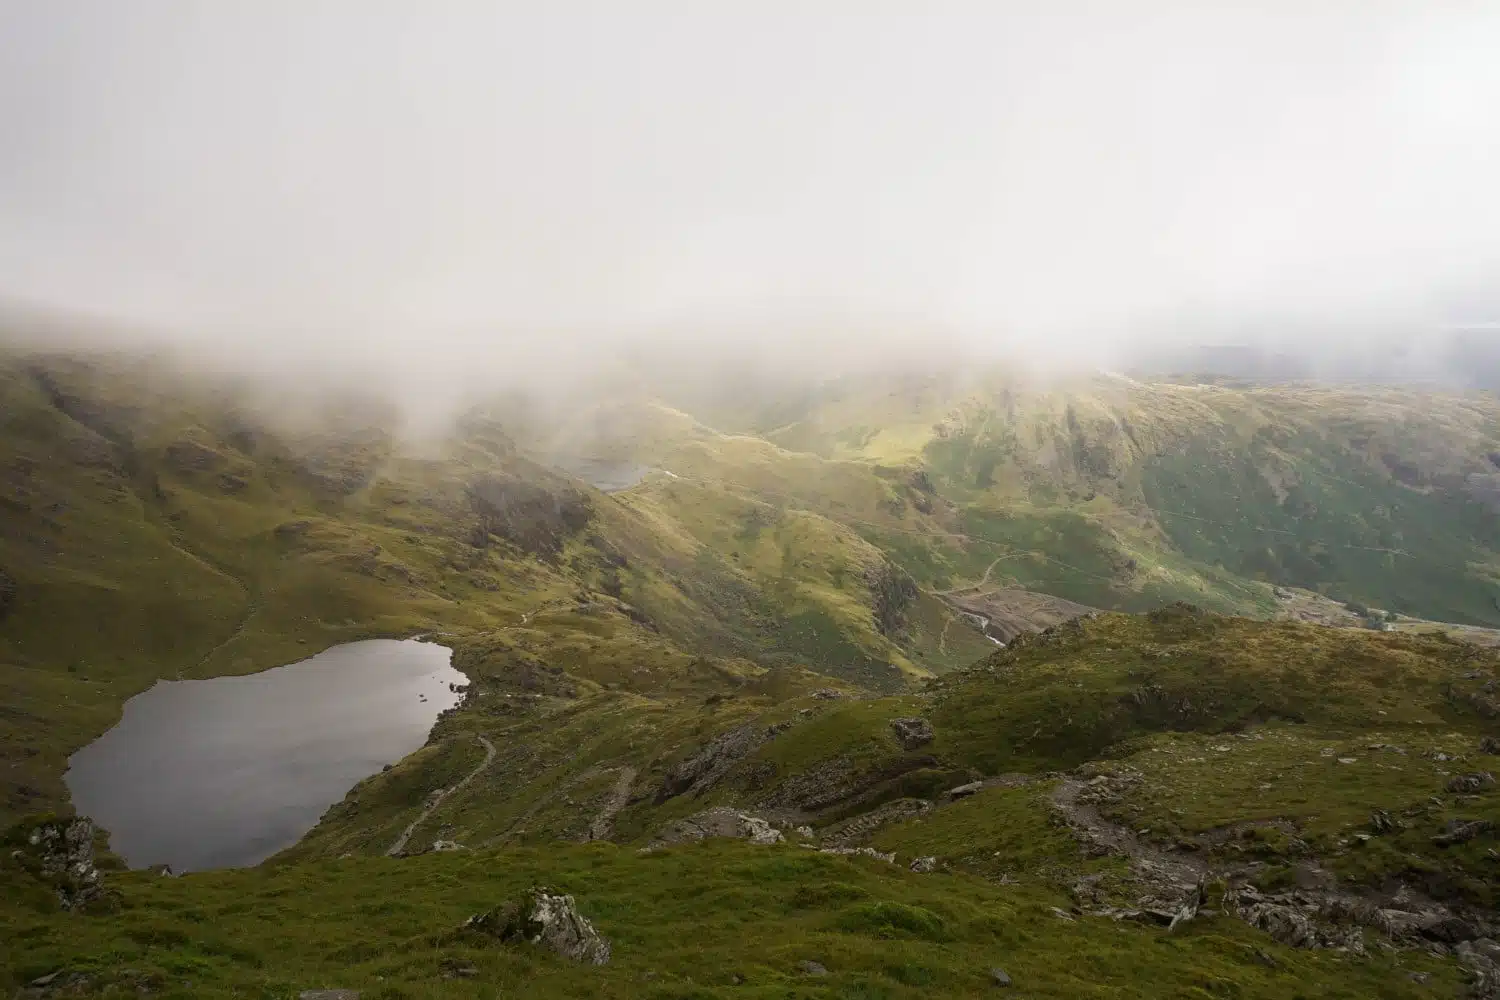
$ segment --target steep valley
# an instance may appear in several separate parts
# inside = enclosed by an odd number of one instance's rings
[[[1500,405],[1487,395],[1097,376],[1063,384],[1025,383],[1004,373],[889,376],[690,397],[642,379],[625,392],[581,388],[555,419],[528,419],[510,399],[477,400],[444,440],[410,443],[394,410],[360,396],[268,405],[259,389],[139,356],[9,352],[0,361],[0,786],[8,841],[0,865],[0,986],[26,996],[295,997],[342,989],[370,997],[881,997],[1400,997],[1498,995],[1500,656],[1489,646],[1500,621]],[[62,778],[69,757],[116,723],[125,700],[160,680],[256,673],[359,638],[438,637],[471,687],[414,754],[356,784],[301,841],[257,867],[168,876],[124,869],[103,832],[74,822]],[[610,946],[609,963],[578,962],[500,930],[500,912],[538,885],[568,896]]]

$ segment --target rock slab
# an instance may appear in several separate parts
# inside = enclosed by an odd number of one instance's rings
[[[462,928],[492,935],[503,941],[523,940],[548,949],[567,959],[587,964],[604,965],[610,961],[611,945],[578,910],[573,896],[539,886],[531,889],[519,900],[468,918]]]

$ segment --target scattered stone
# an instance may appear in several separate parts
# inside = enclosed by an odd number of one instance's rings
[[[1337,762],[1342,765],[1349,765],[1357,762],[1357,758],[1347,757],[1337,758]]]
[[[1493,737],[1483,737],[1479,743],[1479,752],[1492,755],[1500,755],[1500,739]]]
[[[819,853],[834,855],[851,856],[864,856],[890,863],[895,863],[895,852],[879,852],[869,846],[863,847],[826,847],[819,849]]]
[[[993,986],[1002,988],[1009,987],[1012,983],[1011,977],[1001,968],[996,967],[989,970],[991,981]]]
[[[1390,833],[1400,828],[1401,824],[1391,817],[1389,813],[1383,810],[1376,810],[1371,813],[1370,824],[1371,828],[1378,834]]]
[[[936,856],[925,856],[916,858],[912,861],[909,867],[912,872],[925,874],[935,872],[938,866],[938,862]]]
[[[457,841],[440,839],[434,841],[431,846],[431,851],[440,853],[447,852],[464,851],[470,849]]]
[[[783,834],[763,818],[728,807],[715,807],[664,827],[646,849],[651,850],[672,844],[694,842],[713,837],[744,839],[755,845],[768,845],[783,842]]]
[[[924,718],[908,717],[893,719],[890,724],[898,741],[905,750],[914,750],[933,741],[935,735],[930,723]]]
[[[983,781],[973,781],[950,789],[944,794],[951,800],[955,800],[974,795],[983,790],[985,786]]]
[[[519,901],[469,917],[462,928],[489,934],[503,941],[522,940],[546,947],[563,957],[575,961],[597,965],[608,964],[611,952],[610,943],[596,931],[590,921],[579,913],[573,897],[542,887],[534,887]]]
[[[804,975],[819,977],[828,975],[828,971],[825,966],[818,962],[809,960],[803,960],[798,963],[798,968]]]
[[[63,975],[64,970],[60,969],[51,973],[33,979],[28,985],[32,987],[46,987],[51,985]]]
[[[1207,901],[1207,893],[1205,881],[1200,880],[1194,892],[1171,914],[1167,925],[1169,933],[1181,924],[1193,920],[1199,913],[1201,908]]]
[[[823,688],[813,691],[811,697],[821,700],[837,700],[845,697],[844,693],[836,689],[828,688]]]
[[[446,979],[465,978],[474,978],[478,976],[479,972],[478,968],[473,964],[452,959],[447,959],[442,964],[442,977]]]
[[[1468,820],[1454,819],[1445,824],[1442,832],[1432,838],[1435,846],[1446,847],[1464,843],[1492,829],[1493,824],[1487,820]]]
[[[1453,793],[1473,793],[1495,785],[1495,780],[1491,772],[1473,772],[1452,777],[1446,784],[1446,790]]]
[[[800,837],[807,839],[812,839],[816,836],[814,830],[809,826],[803,825],[795,828],[795,833]]]
[[[149,866],[145,869],[148,873],[156,875],[160,877],[176,877],[176,874],[168,863]]]
[[[1054,906],[1050,908],[1052,913],[1058,918],[1068,922],[1074,922],[1075,918],[1071,913],[1059,907]]]
[[[306,990],[299,993],[299,1000],[360,1000],[362,991],[346,989],[319,989],[317,990]]]

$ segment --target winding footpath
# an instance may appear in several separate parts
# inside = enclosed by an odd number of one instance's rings
[[[396,856],[403,852],[413,832],[445,801],[451,796],[457,793],[491,765],[496,755],[496,750],[492,743],[483,735],[475,735],[478,742],[482,744],[485,750],[485,758],[477,767],[451,788],[443,790],[433,797],[417,817],[405,828],[397,839],[386,852],[386,856]]]
[[[933,590],[933,594],[940,597],[966,592],[978,591],[986,586],[995,567],[1002,561],[1015,555],[1015,553],[1007,553],[996,558],[987,566],[980,580],[976,584],[959,586],[943,590]]]

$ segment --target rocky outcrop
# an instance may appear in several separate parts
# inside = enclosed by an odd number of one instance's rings
[[[1249,886],[1225,894],[1224,901],[1225,908],[1258,929],[1263,930],[1280,943],[1297,948],[1324,948],[1364,954],[1363,930],[1357,925],[1333,923],[1328,918],[1342,915],[1327,912],[1321,900],[1298,893],[1263,895]]]
[[[225,456],[213,449],[190,439],[182,439],[167,445],[163,457],[168,467],[181,472],[194,472],[212,470],[225,463]]]
[[[674,844],[692,842],[715,837],[748,840],[751,844],[768,845],[783,841],[783,835],[763,818],[727,807],[715,807],[664,827],[646,849],[650,850]]]
[[[1500,998],[1500,945],[1488,938],[1460,943],[1455,949],[1454,953],[1459,962],[1472,976],[1471,995],[1478,998]]]
[[[911,577],[892,563],[883,562],[867,570],[866,579],[871,595],[874,624],[880,633],[888,637],[898,637],[905,630],[907,623],[907,611],[918,595],[918,589]]]
[[[682,794],[701,795],[715,785],[738,763],[780,732],[789,727],[790,722],[767,727],[759,724],[749,724],[721,734],[695,754],[679,762],[669,770],[656,797],[657,804]]]
[[[79,909],[103,894],[103,876],[95,864],[94,823],[86,817],[41,819],[23,829],[23,844],[18,859],[30,872],[54,888],[63,910]]]
[[[573,896],[556,892],[545,887],[534,887],[519,900],[470,917],[460,929],[494,937],[502,941],[523,941],[546,948],[569,960],[596,965],[608,964],[611,956],[611,945],[577,909]]]
[[[843,815],[847,815],[864,803],[890,797],[891,782],[912,771],[940,766],[935,756],[922,754],[911,754],[889,759],[873,765],[841,757],[825,761],[780,783],[758,805],[767,810],[789,809],[815,813],[837,806]]]
[[[594,517],[593,504],[587,495],[564,486],[553,490],[522,479],[488,475],[474,479],[468,490],[471,507],[478,519],[470,541],[477,548],[487,548],[492,537],[499,537],[527,553],[551,560],[560,554],[567,539],[583,530]]]
[[[897,740],[905,750],[914,750],[933,741],[935,735],[930,723],[925,718],[907,717],[893,719],[890,724]]]
[[[831,846],[852,846],[868,838],[880,828],[885,825],[925,814],[932,810],[932,803],[924,799],[902,798],[885,803],[868,812],[862,813],[828,827],[823,834],[823,842]]]
[[[1446,782],[1446,790],[1452,793],[1474,793],[1495,785],[1495,779],[1490,772],[1476,772],[1453,776]]]
[[[1433,837],[1433,843],[1441,848],[1464,843],[1492,830],[1493,824],[1487,820],[1473,820],[1453,819],[1448,822],[1439,834]]]

